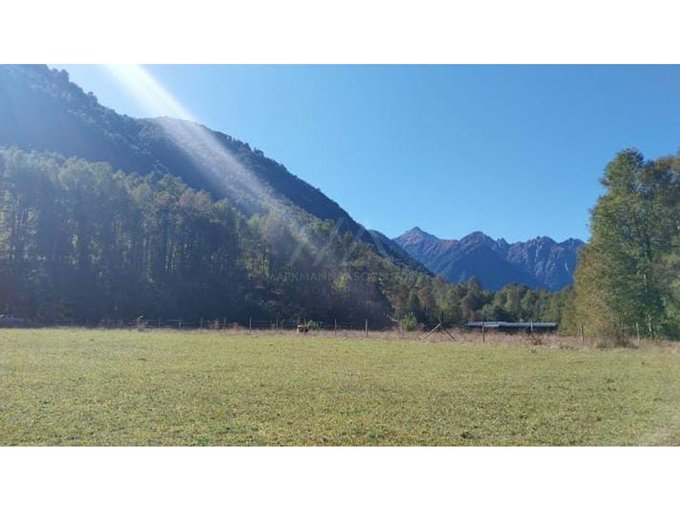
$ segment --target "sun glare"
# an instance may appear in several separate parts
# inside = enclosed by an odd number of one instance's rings
[[[189,157],[204,176],[217,188],[230,195],[251,198],[253,203],[264,204],[268,210],[285,210],[287,206],[271,192],[268,185],[260,180],[219,141],[215,133],[197,123],[192,113],[146,69],[140,65],[106,65],[105,68],[115,80],[139,105],[177,146]],[[307,229],[288,214],[286,219],[287,227],[300,243],[300,248],[311,244]]]
[[[213,185],[225,192],[229,191],[243,193],[271,206],[276,202],[266,184],[261,182],[250,170],[233,156],[216,137],[214,133],[196,122],[195,118],[150,72],[140,65],[112,65],[104,67],[148,115],[156,117],[152,119],[193,162]]]

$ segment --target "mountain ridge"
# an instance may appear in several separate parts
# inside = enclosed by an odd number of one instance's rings
[[[68,73],[40,65],[2,65],[0,69],[0,146],[16,146],[24,149],[56,153],[95,162],[104,161],[125,172],[170,174],[179,177],[192,188],[207,191],[216,199],[227,198],[233,206],[248,217],[258,213],[266,213],[274,202],[282,206],[284,216],[288,206],[299,209],[319,220],[333,222],[341,233],[350,233],[399,265],[426,272],[425,268],[392,243],[379,243],[379,236],[373,235],[357,222],[339,204],[312,185],[290,172],[285,166],[244,142],[195,122],[167,117],[151,118],[135,118],[121,114],[101,104],[93,93],[87,93],[69,78]]]
[[[393,239],[400,246],[410,255],[434,273],[440,275],[450,282],[455,283],[465,281],[474,276],[478,278],[483,286],[492,290],[497,290],[509,283],[514,283],[556,291],[573,282],[573,274],[576,265],[578,250],[585,244],[580,240],[571,238],[558,242],[548,236],[541,236],[525,241],[510,243],[501,238],[495,240],[481,231],[475,231],[459,239],[442,239],[416,226]]]
[[[42,65],[12,66],[0,66],[0,111],[8,122],[0,122],[0,143],[6,145],[15,144],[23,148],[55,152],[92,161],[107,161],[115,168],[142,173],[154,171],[178,175],[193,188],[204,189],[219,198],[223,195],[186,156],[179,155],[163,128],[169,123],[189,125],[213,136],[239,160],[248,159],[252,172],[266,184],[271,185],[283,196],[322,220],[329,219],[336,221],[343,217],[351,228],[359,226],[345,210],[319,190],[288,171],[286,167],[244,142],[195,122],[167,117],[147,118],[136,118],[121,114],[99,103],[95,95],[87,92],[71,81],[67,72],[54,70]],[[44,122],[44,118],[50,118],[50,123]]]

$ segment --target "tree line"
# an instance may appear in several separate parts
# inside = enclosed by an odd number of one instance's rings
[[[647,161],[639,151],[630,149],[620,152],[608,165],[601,180],[605,191],[591,211],[591,239],[581,253],[575,276],[574,295],[565,312],[564,331],[574,333],[582,326],[595,335],[621,339],[630,336],[680,338],[680,155]]]
[[[252,318],[292,321],[302,317],[319,322],[370,322],[372,326],[389,327],[398,323],[459,325],[469,320],[560,320],[566,292],[554,294],[513,284],[496,293],[484,290],[476,279],[456,286],[407,266],[400,266],[367,243],[329,221],[322,221],[295,207],[274,206],[267,212],[246,218],[225,199],[215,201],[207,193],[190,188],[176,177],[151,173],[143,176],[113,170],[108,164],[11,148],[0,151],[0,312],[43,321],[70,319],[93,322],[141,317],[176,317],[188,320],[223,317],[237,322]]]

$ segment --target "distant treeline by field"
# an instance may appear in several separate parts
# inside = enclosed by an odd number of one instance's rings
[[[397,265],[348,233],[338,235],[330,221],[319,221],[304,215],[290,219],[295,210],[276,210],[247,219],[225,199],[216,201],[206,193],[192,189],[175,176],[152,174],[142,176],[113,170],[110,165],[11,148],[0,151],[0,309],[3,313],[45,321],[70,319],[94,322],[139,317],[173,316],[196,321],[203,317],[225,317],[232,321],[263,320],[292,320],[299,317],[321,322],[370,320],[372,328],[398,324],[410,330],[421,324],[461,325],[470,320],[557,321],[565,332],[577,334],[582,326],[592,335],[678,338],[680,331],[680,158],[673,157],[647,163],[636,151],[623,151],[607,168],[602,181],[606,191],[592,211],[592,239],[581,255],[574,286],[555,293],[512,284],[495,292],[483,289],[476,279],[453,285],[423,272]],[[305,223],[305,234],[291,230],[291,226]]]
[[[291,209],[245,218],[226,200],[215,201],[207,193],[191,189],[175,176],[152,174],[144,176],[114,171],[109,165],[13,148],[0,151],[0,310],[4,313],[45,321],[70,319],[93,322],[139,317],[179,317],[196,322],[202,317],[224,317],[234,321],[261,320],[288,320],[299,317],[317,321],[370,322],[372,327],[387,327],[399,321],[410,328],[422,323],[462,324],[469,320],[559,320],[570,290],[554,293],[511,284],[497,292],[485,291],[476,279],[455,286],[421,271],[397,265],[360,240],[334,232],[332,223],[303,216],[288,219]],[[301,232],[291,231],[291,224],[305,224],[304,239]]]

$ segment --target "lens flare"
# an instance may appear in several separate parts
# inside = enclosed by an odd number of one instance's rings
[[[250,198],[250,202],[264,204],[269,208],[276,207],[278,202],[266,184],[262,182],[227,150],[214,133],[196,122],[193,115],[156,79],[140,65],[111,65],[105,67],[115,79],[149,115],[163,115],[152,120],[194,164],[208,181],[225,195],[240,196],[244,198]]]
[[[156,117],[149,120],[159,127],[172,142],[192,161],[194,165],[211,184],[224,195],[244,199],[243,205],[248,213],[255,212],[255,205],[262,206],[268,211],[280,213],[286,220],[286,227],[298,242],[300,250],[313,247],[308,229],[285,212],[290,209],[290,205],[277,197],[268,185],[262,181],[230,152],[218,138],[216,133],[197,123],[194,117],[150,72],[140,65],[106,65],[105,68],[111,75],[148,115]],[[320,258],[329,250],[317,247],[313,251],[317,252]]]

